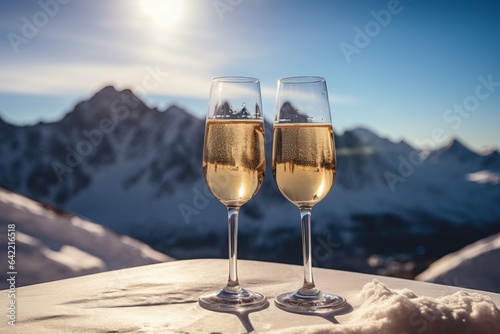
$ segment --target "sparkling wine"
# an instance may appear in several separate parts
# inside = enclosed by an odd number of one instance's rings
[[[224,120],[212,119],[206,121],[205,140],[203,159],[203,169],[208,186],[214,195],[223,203],[228,206],[239,207],[253,197],[259,190],[263,181],[265,169],[265,155],[263,121],[257,120]]]
[[[336,163],[332,124],[302,123],[300,124],[275,124],[273,131],[273,152],[272,171],[278,187],[285,197],[300,208],[310,208],[324,198],[328,193],[333,185],[336,172]]]

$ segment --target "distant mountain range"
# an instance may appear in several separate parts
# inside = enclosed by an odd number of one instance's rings
[[[0,120],[0,186],[76,213],[121,233],[141,239],[153,247],[177,258],[217,256],[226,257],[226,216],[224,207],[210,194],[203,179],[201,163],[205,122],[174,105],[163,111],[149,108],[129,90],[117,91],[112,87],[105,87],[90,99],[79,103],[61,121],[18,127]],[[421,152],[403,141],[396,143],[380,137],[366,128],[358,128],[335,135],[338,167],[336,180],[332,191],[313,211],[313,233],[315,248],[315,265],[353,269],[365,268],[367,254],[407,254],[407,260],[435,258],[500,230],[500,155],[497,150],[484,155],[473,152],[456,139],[442,148],[428,152]],[[264,185],[256,197],[242,207],[240,222],[240,255],[247,258],[297,263],[301,261],[299,217],[297,209],[284,199],[275,186],[271,173],[270,162],[272,125],[265,123],[268,164]]]

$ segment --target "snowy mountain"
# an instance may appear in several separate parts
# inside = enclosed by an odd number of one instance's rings
[[[226,210],[210,193],[203,178],[201,164],[204,129],[204,121],[173,105],[164,111],[149,108],[129,90],[117,91],[112,87],[105,87],[90,99],[80,103],[59,122],[19,127],[0,121],[0,186],[76,213],[116,231],[140,239],[156,249],[178,258],[218,256],[226,257]],[[367,267],[366,254],[405,253],[413,260],[425,262],[460,248],[471,242],[500,230],[500,156],[497,150],[484,155],[471,151],[457,140],[435,151],[420,152],[403,141],[395,143],[363,127],[335,135],[338,167],[336,180],[332,192],[313,209],[313,238],[315,245],[315,265],[357,270]],[[255,198],[243,206],[240,222],[240,256],[245,258],[300,263],[300,235],[298,211],[279,193],[271,175],[271,125],[266,123],[267,172],[263,186]],[[442,242],[444,236],[450,241]]]
[[[13,266],[8,272],[17,272],[16,279],[16,286],[22,286],[110,270],[169,261],[173,259],[152,249],[148,246],[127,236],[121,236],[99,225],[50,207],[41,204],[30,199],[0,188],[0,225],[3,231],[12,230],[15,234],[0,233],[0,244],[6,251],[9,240],[14,243]],[[0,276],[0,289],[8,288],[7,271],[1,271]]]

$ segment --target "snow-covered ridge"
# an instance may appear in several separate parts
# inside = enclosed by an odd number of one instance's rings
[[[428,269],[416,277],[417,280],[483,290],[492,291],[500,294],[500,234],[496,234],[480,240],[456,252],[451,253],[434,262]]]
[[[170,261],[173,259],[154,250],[148,246],[127,236],[120,235],[90,221],[55,210],[25,197],[0,188],[0,224],[3,230],[7,232],[7,225],[15,224],[15,270],[18,274],[16,278],[18,286],[32,284],[105,271],[141,265]],[[0,242],[3,248],[7,249],[7,233],[1,233]],[[6,277],[2,276],[0,280],[0,290],[7,287]]]

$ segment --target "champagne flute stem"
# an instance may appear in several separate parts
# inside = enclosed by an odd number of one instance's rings
[[[225,288],[226,292],[233,293],[238,293],[242,290],[239,285],[237,271],[237,246],[238,224],[239,207],[227,207],[228,215],[228,230],[229,252],[229,275],[228,282]]]
[[[300,209],[301,220],[302,240],[303,259],[304,271],[304,282],[302,288],[298,292],[303,295],[316,295],[319,291],[315,286],[313,278],[312,269],[312,263],[311,240],[311,209]]]

